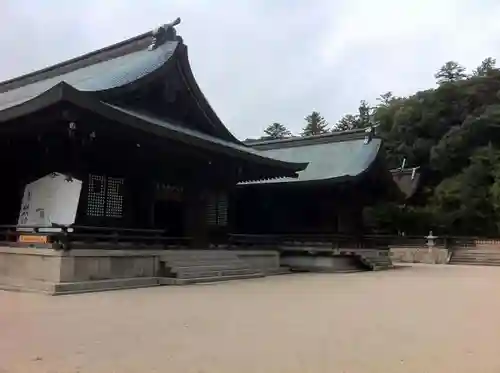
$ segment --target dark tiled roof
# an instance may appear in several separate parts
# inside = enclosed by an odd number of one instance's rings
[[[104,115],[117,116],[121,113],[123,119],[133,126],[145,126],[152,132],[181,141],[186,141],[216,152],[220,152],[272,167],[265,172],[273,177],[285,175],[289,176],[306,167],[307,163],[301,162],[297,163],[283,162],[270,158],[238,141],[220,121],[206,100],[193,77],[187,57],[187,49],[173,27],[181,21],[179,19],[169,25],[165,25],[152,32],[146,33],[126,41],[15,79],[0,83],[0,122],[4,122],[39,110],[48,106],[64,100],[100,112]],[[200,124],[199,131],[189,129],[181,124],[173,124],[164,119],[112,105],[108,102],[109,96],[100,93],[111,91],[120,94],[127,91],[120,88],[141,83],[141,87],[147,87],[148,81],[168,78],[168,71],[179,74],[196,105],[206,117],[207,123]],[[176,69],[170,68],[174,62]]]
[[[259,150],[267,156],[280,160],[285,160],[289,162],[309,162],[309,166],[304,170],[300,172],[298,178],[285,178],[245,183],[241,185],[256,184],[287,183],[291,182],[328,180],[341,181],[357,176],[365,172],[375,160],[382,146],[382,140],[374,137],[370,142],[365,143],[366,132],[364,128],[350,131],[335,132],[309,137],[295,137],[273,140],[264,140],[248,139],[245,143]],[[406,198],[410,198],[417,190],[420,180],[420,174],[418,168],[398,169],[390,170],[394,183]]]
[[[300,172],[298,178],[286,178],[263,181],[255,183],[278,183],[343,179],[358,176],[366,171],[376,159],[380,149],[382,141],[377,138],[373,138],[369,141],[364,142],[366,134],[364,130],[356,130],[309,137],[292,138],[280,140],[270,140],[250,143],[252,147],[260,150],[262,154],[278,160],[290,162],[308,162],[309,166],[304,170]]]
[[[37,80],[32,78],[33,83],[21,84],[27,82],[31,79],[20,78],[19,82],[11,81],[0,85],[0,111],[30,100],[63,81],[81,91],[94,92],[103,91],[127,85],[149,74],[163,66],[172,55],[178,44],[177,40],[165,43],[157,49],[151,51],[147,49],[136,50],[120,56],[100,61],[97,55],[93,55],[94,64],[79,64],[85,57],[80,60],[57,67],[52,70],[39,74],[48,78]],[[16,87],[6,91],[6,87]],[[107,57],[104,52],[102,58]]]

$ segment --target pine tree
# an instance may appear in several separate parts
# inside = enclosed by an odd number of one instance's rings
[[[327,128],[328,124],[324,118],[319,112],[314,111],[305,118],[306,124],[302,131],[302,136],[311,136],[323,134],[329,132]]]
[[[441,67],[435,75],[435,77],[437,80],[438,84],[441,84],[449,82],[455,82],[466,78],[465,68],[456,62],[454,61],[448,61]]]
[[[356,128],[364,128],[370,126],[372,123],[372,112],[373,110],[368,104],[365,100],[362,100],[358,109],[359,114],[358,119],[358,124]]]
[[[484,59],[478,67],[474,70],[472,75],[475,76],[488,76],[492,71],[496,70],[496,59],[492,58],[493,57],[489,57]]]
[[[357,128],[358,128],[359,123],[359,119],[357,116],[350,114],[346,114],[339,120],[332,130],[333,131],[342,131],[351,130]]]
[[[270,125],[264,130],[265,136],[263,136],[263,138],[268,139],[280,139],[292,136],[291,132],[283,125],[279,123],[275,122]]]

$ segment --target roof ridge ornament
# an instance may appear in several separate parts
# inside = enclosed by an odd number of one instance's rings
[[[375,134],[375,130],[376,126],[368,126],[365,130],[364,145],[368,144],[372,141],[373,137]]]
[[[176,31],[175,26],[179,25],[181,21],[180,16],[173,21],[169,23],[160,26],[156,28],[152,31],[152,42],[148,48],[148,50],[154,50],[168,41],[177,41],[182,42],[182,37],[178,36]]]

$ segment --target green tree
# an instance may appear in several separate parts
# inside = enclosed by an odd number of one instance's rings
[[[356,129],[363,128],[367,127],[373,124],[374,120],[374,110],[368,104],[365,100],[362,100],[358,108],[358,114],[356,115],[348,114],[343,116],[333,127],[332,131],[343,131]]]
[[[491,57],[486,57],[481,63],[473,72],[473,76],[486,76],[490,74],[495,70],[496,70],[496,59],[495,59]]]
[[[385,93],[380,95],[377,99],[381,104],[382,105],[390,105],[392,101],[396,99],[391,91],[389,91]]]
[[[407,204],[401,214],[395,209],[379,206],[380,211],[374,215],[381,229],[390,231],[405,230],[407,234],[416,233],[431,229],[438,233],[486,235],[500,235],[500,145],[500,71],[492,66],[494,61],[488,60],[476,74],[464,79],[463,70],[457,75],[450,74],[438,87],[414,93],[408,97],[381,97],[373,109],[372,118],[379,125],[377,133],[383,138],[388,167],[399,167],[402,159],[406,157],[408,166],[421,166],[423,185]]]
[[[305,118],[306,124],[302,131],[302,136],[310,136],[323,134],[328,132],[328,124],[324,118],[319,112],[314,111]]]
[[[437,80],[438,84],[442,84],[448,82],[455,82],[466,78],[465,68],[456,62],[454,61],[448,61],[441,67],[435,75],[435,77]]]
[[[364,128],[370,126],[372,123],[372,114],[373,110],[372,109],[364,99],[360,103],[358,110],[359,115],[358,116],[358,120],[359,122],[357,128]]]
[[[444,231],[453,232],[462,232],[462,234],[473,234],[490,233],[496,230],[496,223],[495,210],[491,202],[491,194],[494,168],[500,158],[498,152],[492,146],[484,146],[476,149],[470,158],[470,164],[459,173],[444,180],[436,187],[432,200],[433,206]]]
[[[349,114],[347,114],[342,117],[335,125],[332,130],[333,131],[342,131],[351,130],[357,128],[358,128],[359,120],[357,116]]]
[[[262,138],[273,139],[280,139],[292,136],[292,133],[283,125],[279,123],[275,122],[270,125],[264,130],[265,136]]]

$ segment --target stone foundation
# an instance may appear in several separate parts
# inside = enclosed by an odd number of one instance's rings
[[[431,248],[425,247],[391,247],[390,252],[393,262],[415,263],[438,264],[448,264],[449,251],[443,247],[435,247]]]
[[[62,294],[97,291],[163,285],[160,274],[160,258],[169,251],[163,250],[112,250],[86,249],[66,251],[55,250],[51,249],[0,247],[0,289],[41,292],[49,294]],[[271,274],[279,271],[279,254],[275,251],[248,251],[237,251],[238,256],[243,260],[249,262],[252,267],[260,270],[265,274]]]
[[[297,271],[320,272],[348,272],[361,270],[359,260],[353,256],[343,256],[339,255],[333,256],[292,255],[290,256],[286,256],[281,259],[281,265],[289,267],[293,270]]]
[[[87,250],[63,251],[49,249],[0,247],[0,288],[11,290],[36,291],[51,294],[82,292],[157,285],[158,251],[130,250]]]
[[[265,274],[277,274],[281,273],[280,268],[280,257],[278,251],[267,250],[263,250],[259,251],[255,250],[243,250],[239,251],[235,251],[240,259],[248,263],[254,268],[260,271]]]

